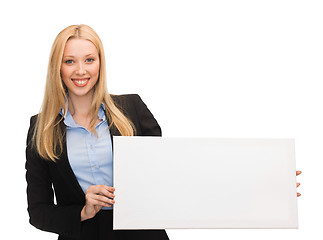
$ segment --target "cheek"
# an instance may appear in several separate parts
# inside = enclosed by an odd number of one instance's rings
[[[99,75],[100,65],[101,64],[93,64],[91,67],[91,74],[94,76],[98,76]]]
[[[66,72],[67,72],[65,67],[62,66],[60,71],[61,73],[61,77],[64,79],[67,74]]]
[[[61,67],[61,78],[65,84],[66,85],[70,84],[69,83],[69,74],[68,70],[64,67]]]
[[[71,71],[72,72],[70,68],[66,67],[63,67],[62,65],[61,70],[61,75],[63,79],[64,81],[64,79],[68,79],[71,75]]]

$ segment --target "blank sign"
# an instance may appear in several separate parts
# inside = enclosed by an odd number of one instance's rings
[[[205,138],[175,138],[153,137],[126,137],[114,136],[114,184],[115,190],[114,221],[114,229],[148,229],[203,228],[298,228],[295,154],[294,139],[227,139]]]

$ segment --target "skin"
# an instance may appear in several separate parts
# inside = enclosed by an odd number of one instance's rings
[[[68,90],[69,96],[68,100],[69,110],[72,115],[75,122],[89,130],[89,125],[91,117],[90,112],[90,108],[94,92],[94,87],[98,80],[100,67],[100,62],[98,52],[94,44],[87,40],[79,39],[72,39],[67,42],[64,50],[61,68],[61,73],[62,79]],[[82,79],[86,82],[86,86],[79,86],[74,83]]]
[[[89,126],[91,117],[89,113],[94,92],[94,87],[98,80],[100,67],[100,63],[98,51],[93,43],[87,40],[81,39],[71,39],[67,41],[64,51],[61,67],[61,73],[62,79],[68,90],[69,96],[68,102],[69,110],[72,115],[75,122],[84,127],[89,131]],[[86,202],[81,212],[81,221],[82,221],[92,218],[101,210],[103,206],[109,207],[116,202],[112,199],[116,198],[114,194],[115,188],[104,185],[93,185],[88,188],[85,194]],[[300,175],[302,171],[296,171],[296,176]],[[300,183],[297,183],[295,187],[299,187]],[[302,195],[297,192],[298,197]],[[97,123],[99,123],[100,119],[97,119]]]
[[[72,115],[75,122],[90,131],[89,128],[91,117],[90,110],[94,92],[94,87],[98,80],[100,67],[100,63],[98,51],[93,43],[87,40],[81,39],[71,39],[67,41],[64,51],[61,67],[61,73],[62,79],[68,90],[69,97],[68,100],[68,106],[69,110]],[[82,221],[92,218],[101,210],[103,206],[109,207],[116,202],[112,199],[116,196],[112,193],[116,190],[112,187],[104,185],[93,185],[88,188],[85,194],[86,203],[81,212],[81,221]],[[97,123],[99,123],[101,119],[97,119]]]

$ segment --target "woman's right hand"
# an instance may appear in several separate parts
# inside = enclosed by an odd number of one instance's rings
[[[94,217],[97,213],[99,211],[105,206],[106,207],[111,207],[111,204],[113,204],[116,202],[112,199],[116,196],[114,194],[115,188],[104,185],[93,185],[88,188],[85,194],[86,203],[81,212],[81,221],[83,221]]]

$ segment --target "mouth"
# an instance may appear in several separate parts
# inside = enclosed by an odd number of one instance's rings
[[[73,79],[72,77],[72,80],[75,85],[79,87],[83,87],[87,85],[90,79],[91,78],[86,78],[78,79],[80,78],[75,78]]]

